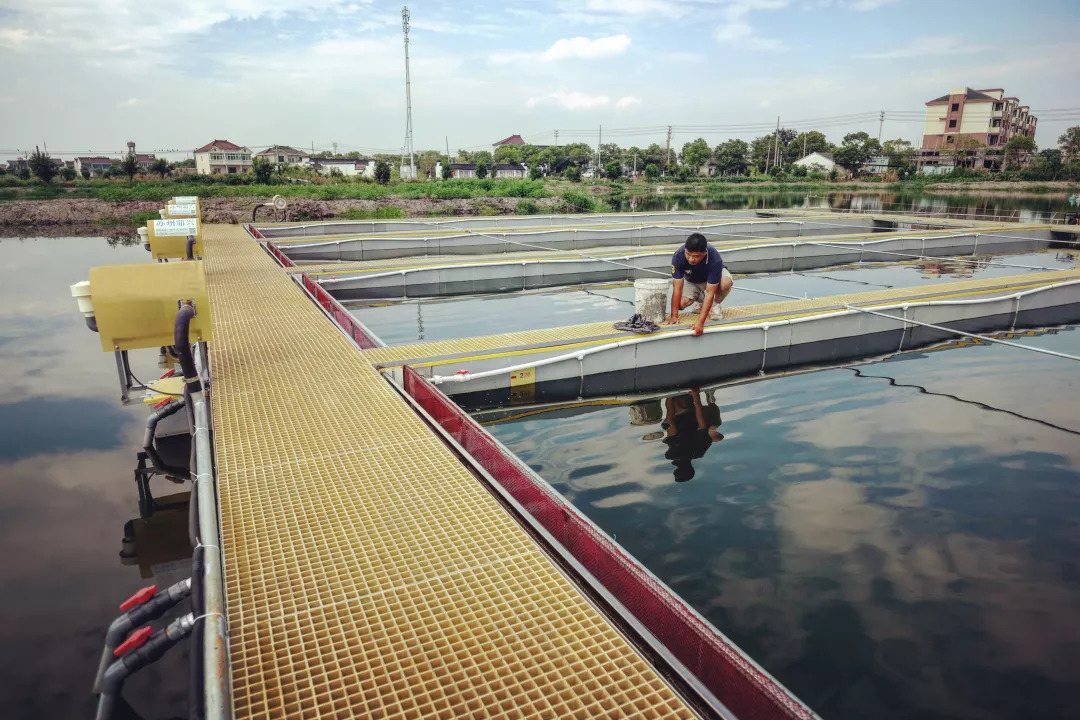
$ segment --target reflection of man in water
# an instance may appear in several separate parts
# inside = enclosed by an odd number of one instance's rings
[[[720,412],[711,393],[708,393],[708,404],[702,405],[699,389],[695,388],[687,394],[669,397],[665,400],[666,416],[662,427],[667,432],[663,442],[669,446],[664,458],[671,460],[675,468],[673,473],[675,482],[685,482],[690,480],[696,475],[691,461],[703,457],[713,442],[719,442],[724,437],[718,430],[721,423]]]

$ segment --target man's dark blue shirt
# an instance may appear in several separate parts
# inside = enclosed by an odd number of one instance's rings
[[[723,263],[720,253],[710,245],[707,249],[706,257],[699,263],[695,265],[690,264],[685,255],[684,248],[679,248],[672,257],[672,278],[677,279],[684,278],[687,282],[698,283],[705,282],[716,285],[720,284],[723,268]]]

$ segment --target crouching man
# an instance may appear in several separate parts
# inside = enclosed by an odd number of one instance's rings
[[[695,337],[702,334],[706,319],[721,319],[720,305],[733,288],[733,278],[723,263],[720,253],[708,244],[706,238],[699,233],[692,233],[686,240],[684,247],[677,250],[673,256],[671,269],[673,282],[671,310],[667,323],[677,325],[680,312],[696,302],[701,302],[699,318],[692,327]]]

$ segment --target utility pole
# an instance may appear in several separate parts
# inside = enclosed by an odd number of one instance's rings
[[[666,172],[670,158],[670,152],[672,131],[672,127],[670,124],[667,129],[665,152],[664,162],[663,163],[664,173],[666,176]]]
[[[601,155],[602,135],[602,124],[599,127],[598,141],[597,154],[597,160],[596,167],[594,171],[594,177],[599,174],[600,170],[601,161],[602,161]]]
[[[559,147],[558,138],[559,134],[559,130],[554,130],[555,148]]]
[[[336,157],[338,154],[338,143],[336,142],[332,142],[333,152]]]
[[[411,109],[411,87],[408,48],[409,50],[409,25],[410,15],[407,6],[402,7],[402,24],[404,36],[406,82],[407,119],[406,130],[406,143],[408,150],[410,165],[410,179],[416,179],[416,174],[413,147],[413,131]],[[404,151],[402,161],[404,163]]]
[[[446,150],[447,158],[448,164],[450,160],[450,156],[448,144],[448,136],[444,136],[446,144]]]
[[[804,131],[803,136],[804,134],[804,139],[802,157],[806,158],[807,136],[807,135]]]
[[[881,141],[883,125],[885,115],[884,111],[880,111],[879,116],[879,128],[878,139],[879,143]]]

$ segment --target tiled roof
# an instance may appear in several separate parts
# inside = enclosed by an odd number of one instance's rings
[[[1000,102],[997,98],[967,87],[964,96],[965,102],[980,101],[987,101]],[[928,105],[946,103],[950,101],[951,95],[947,94],[926,103]]]
[[[279,154],[296,155],[303,157],[309,157],[308,153],[288,146],[280,146],[274,145],[255,154],[258,156],[267,156]]]
[[[494,144],[495,145],[523,145],[526,143],[523,139],[519,134],[515,134],[508,137]]]
[[[241,150],[244,148],[226,140],[213,140],[212,142],[197,149],[193,152],[198,153],[209,152],[210,150],[215,148],[219,150]]]

